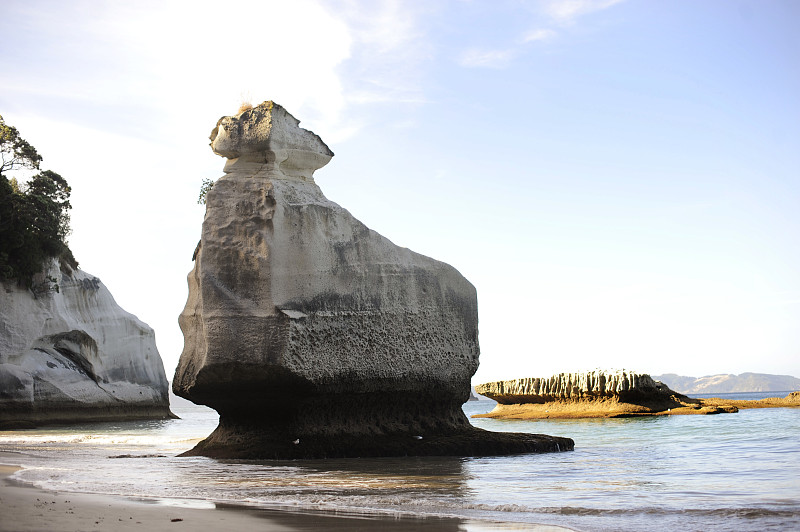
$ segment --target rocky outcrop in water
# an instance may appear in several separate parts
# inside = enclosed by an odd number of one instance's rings
[[[36,276],[33,291],[7,282],[0,283],[0,428],[24,427],[43,424],[98,420],[170,417],[167,380],[151,328],[119,307],[101,280],[80,270],[60,269],[55,259],[43,274]]]
[[[599,370],[580,373],[562,373],[546,378],[526,378],[507,381],[499,381],[476,386],[476,392],[503,404],[530,403],[542,403],[560,400],[587,400],[609,398],[619,398],[623,400],[663,396],[668,397],[676,394],[662,383],[654,380],[648,375],[621,370],[608,372]]]
[[[784,396],[779,396],[753,400],[741,400],[715,397],[699,399],[700,403],[705,406],[718,406],[735,407],[739,409],[772,408],[779,408],[788,407],[793,408],[800,407],[800,392],[792,392]]]
[[[313,179],[313,172],[328,163],[333,154],[317,135],[298,126],[299,122],[279,105],[267,102],[236,116],[221,118],[211,136],[213,152],[228,159],[222,176],[207,194],[207,208],[193,269],[189,276],[189,298],[179,320],[186,341],[172,386],[176,394],[219,411],[220,426],[190,453],[217,456],[284,458],[338,456],[454,454],[494,454],[572,449],[572,440],[520,434],[494,434],[472,428],[460,407],[470,396],[470,379],[479,364],[477,291],[454,267],[397,246],[361,223],[346,210],[326,198]]]
[[[720,403],[705,403],[701,400],[689,398],[670,389],[663,383],[653,380],[649,375],[627,371],[606,371],[597,370],[583,373],[561,373],[548,378],[528,378],[487,383],[476,387],[476,392],[499,402],[492,412],[475,417],[531,419],[548,418],[618,417],[661,414],[709,414],[737,412],[736,406]]]
[[[608,372],[597,370],[583,373],[560,373],[548,378],[532,378],[492,382],[475,387],[477,392],[502,404],[527,403],[545,403],[549,401],[609,398],[660,395],[670,395],[675,393],[662,383],[654,380],[644,373],[635,373],[627,371],[618,371]]]

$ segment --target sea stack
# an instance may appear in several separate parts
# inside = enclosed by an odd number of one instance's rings
[[[346,210],[324,197],[312,174],[330,161],[334,154],[316,134],[299,127],[299,121],[279,105],[269,101],[234,116],[221,118],[210,135],[213,152],[227,158],[224,174],[208,193],[201,239],[195,251],[187,304],[179,319],[185,343],[172,386],[176,394],[219,411],[221,423],[212,435],[187,454],[247,458],[309,458],[355,456],[498,454],[572,449],[572,439],[522,434],[494,434],[471,427],[460,407],[470,396],[470,378],[479,366],[477,291],[455,268],[396,245],[358,221]]]
[[[0,282],[0,429],[25,428],[52,423],[71,423],[131,419],[164,419],[173,417],[169,410],[168,383],[152,329],[116,304],[108,289],[100,279],[79,269],[75,270],[53,259],[43,272],[34,276],[32,289],[21,287],[15,282]]]

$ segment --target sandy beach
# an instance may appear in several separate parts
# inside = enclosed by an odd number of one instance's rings
[[[418,530],[430,532],[479,532],[495,530],[522,530],[534,532],[565,531],[570,529],[555,526],[471,521],[453,518],[409,518],[338,516],[250,508],[242,506],[208,504],[208,508],[197,508],[164,504],[157,500],[149,501],[104,495],[45,491],[19,483],[10,478],[21,467],[14,465],[0,464],[0,505],[2,512],[0,532],[67,532],[112,530],[117,531],[178,532],[182,531],[207,532],[224,530],[228,532],[260,530],[274,532],[324,530],[371,531],[379,528],[393,532]],[[0,452],[0,461],[13,462],[13,455]]]

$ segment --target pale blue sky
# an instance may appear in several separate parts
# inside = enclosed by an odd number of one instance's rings
[[[170,379],[183,344],[176,318],[185,303],[191,255],[200,234],[203,208],[195,203],[201,179],[221,177],[223,160],[210,153],[207,137],[219,116],[233,113],[242,99],[278,101],[329,144],[337,156],[314,176],[326,195],[395,243],[452,264],[476,285],[479,295],[481,366],[474,382],[602,367],[695,375],[749,371],[800,375],[800,15],[800,3],[789,0],[663,1],[648,0],[224,2],[50,2],[5,0],[0,12],[0,111],[44,156],[44,167],[58,171],[73,185],[73,251],[84,269],[102,278],[122,306],[153,326]]]

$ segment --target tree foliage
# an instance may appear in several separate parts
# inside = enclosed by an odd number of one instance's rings
[[[204,178],[202,182],[198,199],[197,204],[206,204],[206,196],[213,186],[216,181],[206,178]]]
[[[22,168],[33,169],[38,169],[42,158],[33,146],[19,136],[18,130],[12,126],[8,126],[0,114],[0,175],[9,171]]]
[[[73,269],[77,264],[65,240],[70,232],[69,222],[70,198],[71,189],[65,179],[55,172],[47,170],[35,174],[26,184],[20,185],[15,178],[8,179],[7,173],[14,170],[25,169],[38,170],[42,159],[33,146],[19,136],[17,129],[7,125],[0,115],[0,158],[2,162],[0,168],[0,279],[13,279],[30,287],[35,274],[41,272],[49,259],[56,258]]]

